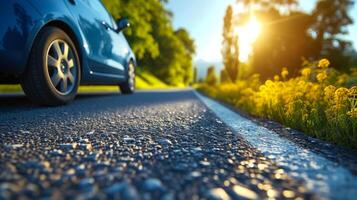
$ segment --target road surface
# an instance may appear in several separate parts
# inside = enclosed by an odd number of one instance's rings
[[[28,102],[23,95],[0,96],[0,199],[41,198],[66,199],[70,198],[83,199],[161,199],[165,200],[176,199],[259,199],[266,198],[287,199],[317,199],[322,197],[335,198],[339,195],[322,194],[320,190],[315,191],[307,184],[308,179],[300,178],[291,172],[289,167],[283,165],[247,136],[249,131],[233,127],[219,115],[219,111],[210,108],[209,106],[217,107],[206,102],[192,90],[174,90],[170,91],[153,91],[139,92],[130,96],[115,94],[94,94],[80,95],[72,105],[58,107],[38,107]],[[343,183],[352,187],[356,178]],[[356,189],[347,187],[347,192],[353,195]],[[350,173],[344,168],[342,173]],[[352,196],[342,196],[347,199]]]

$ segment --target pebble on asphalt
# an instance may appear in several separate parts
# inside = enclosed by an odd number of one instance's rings
[[[115,199],[119,198],[120,199],[126,199],[135,200],[139,199],[139,196],[137,190],[130,184],[126,182],[118,182],[120,183],[115,183],[111,186],[105,189],[105,193],[110,197]]]
[[[208,198],[214,200],[228,200],[232,199],[230,197],[224,189],[220,188],[213,188],[215,189],[211,189],[209,192]]]
[[[171,146],[172,144],[172,142],[168,139],[162,139],[158,140],[158,143],[163,146]]]
[[[164,189],[162,183],[159,179],[153,178],[148,178],[150,179],[146,179],[143,184],[143,189],[147,191],[159,191]]]
[[[249,199],[253,199],[251,200],[258,199],[258,195],[253,191],[245,187],[238,185],[234,185],[233,188],[233,192],[234,190],[235,194],[242,198]]]

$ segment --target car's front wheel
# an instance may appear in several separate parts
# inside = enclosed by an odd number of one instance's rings
[[[129,62],[126,72],[126,81],[120,84],[119,84],[121,92],[124,94],[131,94],[135,92],[135,66],[133,62]]]
[[[63,30],[53,27],[45,27],[39,34],[33,46],[26,71],[23,75],[21,84],[24,91],[28,98],[36,103],[43,105],[60,105],[68,103],[74,99],[77,92],[80,81],[80,64],[78,54],[75,45],[69,36]]]

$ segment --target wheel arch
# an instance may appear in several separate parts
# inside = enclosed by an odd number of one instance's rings
[[[80,48],[81,46],[79,42],[80,41],[75,33],[71,27],[66,23],[60,20],[52,20],[54,21],[50,21],[43,26],[41,28],[37,33],[34,40],[35,43],[38,38],[39,34],[44,28],[49,27],[55,27],[60,29],[66,33],[70,38],[74,44],[76,48],[79,58],[81,73],[82,75],[84,71],[83,69],[84,67],[84,58],[82,49]],[[30,61],[28,59],[27,63]],[[31,58],[27,58],[29,59]],[[32,45],[33,47],[33,44]],[[32,50],[32,47],[31,48]]]

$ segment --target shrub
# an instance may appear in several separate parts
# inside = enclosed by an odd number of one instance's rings
[[[215,98],[233,105],[255,116],[265,118],[276,120],[287,126],[301,130],[310,135],[346,146],[357,148],[357,86],[347,88],[347,83],[351,78],[346,74],[342,74],[330,68],[328,59],[323,59],[318,62],[305,64],[305,68],[301,69],[301,75],[297,77],[288,79],[287,77],[289,73],[285,68],[280,75],[276,75],[273,80],[268,80],[262,85],[259,80],[259,76],[255,75],[248,80],[240,80],[235,83],[221,84],[214,87],[205,86],[200,89]]]

